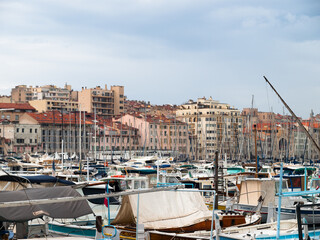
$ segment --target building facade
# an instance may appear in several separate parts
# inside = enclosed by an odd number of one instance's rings
[[[19,85],[17,86],[11,90],[11,97],[13,102],[18,103],[26,103],[31,100],[32,100],[33,93],[32,90],[32,86],[28,87],[25,85]]]
[[[188,128],[190,136],[189,140],[190,148],[190,157],[194,159],[214,159],[216,150],[220,153],[220,156],[226,156],[233,159],[236,158],[239,151],[239,142],[242,135],[243,125],[243,119],[240,114],[239,110],[227,104],[218,102],[210,97],[209,99],[204,98],[200,98],[196,101],[190,100],[186,103],[180,106],[180,108],[176,112],[176,118],[188,124]]]
[[[92,155],[96,155],[96,158],[105,159],[109,159],[114,156],[130,159],[135,152],[140,150],[141,138],[139,130],[135,128],[129,126],[116,120],[111,120],[107,121],[103,119],[104,120],[99,120],[98,124],[97,141],[96,145],[92,145],[91,149],[92,151]],[[96,149],[96,152],[93,151]]]
[[[40,151],[42,151],[41,143],[41,139],[40,124],[23,124],[19,123],[21,124],[15,124],[14,133],[13,147],[13,151],[17,153],[32,153]]]
[[[40,113],[27,113],[22,116],[20,120],[20,124],[25,126],[30,125],[40,125],[40,132],[39,137],[41,145],[43,151],[50,154],[63,152],[67,153],[71,155],[75,154],[80,155],[80,152],[82,158],[86,156],[90,150],[91,140],[92,142],[93,127],[93,123],[91,119],[86,118],[85,114],[75,113],[62,113],[58,111],[50,111],[52,112]]]
[[[155,116],[140,114],[126,114],[118,120],[130,126],[138,129],[141,135],[141,143],[140,148],[145,152],[156,151],[160,151],[164,152],[169,153],[174,156],[187,156],[189,152],[188,139],[189,137],[187,124],[184,123],[175,119],[169,119],[163,116]]]
[[[106,85],[104,89],[99,86],[95,88],[82,88],[82,90],[78,92],[78,98],[79,106],[80,110],[85,111],[89,113],[95,113],[99,116],[105,119],[107,118],[111,118],[116,115],[122,114],[124,110],[124,86],[112,86],[110,90],[108,90]]]
[[[49,100],[45,99],[43,100],[35,100],[29,101],[29,104],[37,110],[35,111],[42,112],[52,111],[54,110],[66,112],[74,112],[79,110],[78,103],[77,101],[73,101],[65,100],[67,101],[55,100]]]
[[[20,117],[25,113],[30,112],[36,112],[36,109],[29,104],[27,103],[0,103],[0,112],[1,118],[2,120],[6,119],[8,120],[16,123],[19,122]]]

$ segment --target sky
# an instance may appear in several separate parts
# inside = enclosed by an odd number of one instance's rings
[[[267,77],[287,103],[297,115],[307,118],[312,110],[316,113],[320,113],[320,0],[264,0],[80,0],[0,0],[0,94],[9,95],[13,87],[20,84],[36,86],[52,84],[62,88],[67,82],[75,91],[85,87],[123,85],[128,99],[149,101],[153,104],[181,104],[191,99],[195,100],[201,97],[210,97],[221,102],[227,103],[239,109],[253,106],[262,111],[272,111],[283,114],[288,112],[272,90],[266,83],[263,76]]]

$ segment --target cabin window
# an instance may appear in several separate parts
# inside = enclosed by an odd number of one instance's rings
[[[287,181],[285,180],[283,180],[282,185],[282,192],[288,192],[288,190]],[[275,189],[276,193],[279,193],[279,181],[276,181],[275,184]]]
[[[138,181],[134,181],[134,189],[139,189],[140,185],[140,182]]]

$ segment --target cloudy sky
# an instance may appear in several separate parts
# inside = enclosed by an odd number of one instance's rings
[[[66,83],[71,84],[75,90],[80,90],[82,86],[91,87],[109,85],[125,85],[125,96],[130,99],[145,100],[155,104],[180,104],[190,99],[206,96],[228,103],[240,109],[250,106],[254,95],[253,105],[263,111],[273,111],[283,113],[283,106],[262,77],[265,75],[296,113],[307,118],[312,108],[315,113],[320,113],[320,0],[294,0],[150,0],[31,0],[26,1],[0,0],[0,94],[10,94],[10,89],[18,84],[35,85],[53,84],[62,87]]]

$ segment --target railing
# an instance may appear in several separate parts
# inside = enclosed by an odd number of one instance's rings
[[[316,207],[317,211],[320,206],[320,203],[310,204],[304,204],[298,203],[296,206],[296,215],[298,226],[298,230],[299,240],[308,239],[309,239],[308,226],[308,225],[312,225],[314,230],[316,229],[314,228],[320,224],[319,220],[317,223],[314,218],[313,221],[314,222],[306,222],[306,220],[304,219],[302,219],[301,208],[312,208],[310,211],[314,210],[315,206]],[[302,229],[303,226],[304,228],[304,232],[305,236],[303,236]],[[315,238],[315,233],[311,231],[311,232],[309,233],[314,235]]]
[[[187,186],[191,186],[191,189],[194,189],[194,184],[190,183],[157,183],[156,187],[162,187],[177,186],[181,186],[183,185]]]

